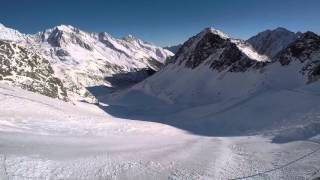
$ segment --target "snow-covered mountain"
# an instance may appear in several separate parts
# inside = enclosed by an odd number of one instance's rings
[[[19,31],[9,28],[5,27],[4,25],[0,23],[0,40],[4,40],[17,41],[21,41],[25,39],[25,35],[20,33]]]
[[[269,59],[265,56],[257,53],[251,46],[242,41],[233,39],[219,31],[214,29],[207,29],[186,41],[174,57],[172,62],[163,69],[145,81],[134,87],[140,89],[159,97],[164,97],[170,102],[178,103],[176,102],[195,104],[210,103],[227,98],[246,96],[269,86],[271,82],[279,82],[276,86],[280,86],[281,82],[284,81],[281,86],[290,84],[303,85],[318,78],[319,44],[318,35],[308,32],[304,34],[287,48],[279,53],[273,60]],[[290,66],[284,66],[293,60]],[[299,60],[302,64],[294,63]],[[308,78],[304,77],[303,74],[307,74]]]
[[[72,26],[62,25],[31,35],[22,34],[15,30],[1,26],[0,29],[1,39],[13,41],[26,48],[30,51],[36,52],[41,56],[48,59],[57,77],[61,79],[68,92],[68,96],[72,99],[92,101],[95,98],[88,92],[87,87],[103,85],[112,86],[105,78],[120,73],[129,73],[139,71],[143,69],[147,69],[158,70],[167,58],[174,54],[169,51],[145,42],[130,35],[121,39],[117,39],[106,33],[92,33],[86,32]]]
[[[304,115],[312,112],[312,106],[318,106],[316,101],[312,101],[320,84],[316,81],[319,77],[319,36],[310,32],[305,33],[297,40],[271,60],[255,52],[252,47],[241,41],[232,39],[221,32],[214,29],[206,29],[195,36],[186,41],[170,63],[154,75],[128,90],[114,94],[106,100],[111,103],[128,108],[134,108],[136,112],[158,111],[166,115],[156,121],[169,123],[175,126],[199,133],[211,135],[222,135],[275,127],[294,125],[293,121],[301,123]],[[149,105],[147,110],[139,108],[145,103]],[[146,102],[134,101],[136,99],[146,99]],[[195,126],[191,126],[195,121],[200,122]],[[293,111],[300,112],[297,114],[289,114]],[[232,115],[234,113],[240,116]],[[290,103],[289,107],[286,102]]]
[[[268,30],[261,32],[247,40],[247,42],[251,44],[257,51],[258,53],[267,55],[271,58],[273,57],[282,50],[286,48],[289,44],[293,42],[298,38],[301,33],[295,33],[288,30],[284,28],[279,27],[279,28],[272,30]]]
[[[258,79],[262,78],[252,74],[259,74],[261,67],[265,66],[270,60],[265,56],[259,54],[248,44],[243,41],[230,38],[220,31],[211,28],[207,28],[195,36],[186,41],[173,58],[172,62],[153,76],[149,78],[135,87],[153,95],[163,98],[172,103],[187,104],[191,105],[216,102],[223,97],[230,98],[247,94],[249,90],[262,83]],[[238,86],[241,81],[242,86]]]
[[[136,82],[153,73],[164,60],[155,47],[131,36],[121,39],[115,39],[104,33],[87,33],[70,26],[60,26],[34,35],[24,35],[14,31],[6,31],[11,40],[0,40],[0,80],[38,93],[30,92],[0,83],[0,179],[92,179],[282,179],[315,179],[319,177],[320,157],[320,92],[320,36],[311,32],[306,32],[271,59],[256,52],[252,46],[244,41],[230,38],[220,31],[208,28],[188,40],[168,63],[152,76],[130,88],[125,88],[105,96],[96,96],[100,99],[99,105],[79,102],[73,104],[50,98],[46,96],[67,100],[67,92],[62,85],[67,85],[69,96],[85,97],[81,94],[87,86],[103,83],[120,86],[123,82]],[[111,77],[101,78],[110,75],[115,77]],[[62,81],[55,77],[60,76]]]
[[[52,68],[48,60],[47,60],[35,53],[29,51],[25,48],[15,43],[6,41],[0,40],[0,81],[4,82],[21,87],[30,91],[35,92],[54,98],[58,98],[66,101],[68,100],[66,90],[63,85],[62,81],[56,77]]]

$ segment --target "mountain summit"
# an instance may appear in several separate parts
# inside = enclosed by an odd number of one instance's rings
[[[243,41],[229,38],[227,35],[218,30],[211,28],[206,28],[201,32],[184,43],[176,54],[174,58],[174,63],[183,64],[187,67],[191,68],[195,68],[202,64],[210,65],[210,68],[215,69],[221,71],[227,69],[230,71],[245,71],[247,67],[253,66],[259,62],[269,61],[266,56],[260,55],[248,44]]]
[[[253,46],[257,51],[258,53],[266,55],[270,57],[271,58],[273,57],[283,49],[285,49],[289,44],[293,42],[298,38],[301,33],[295,33],[281,27],[280,27],[273,30],[268,30],[261,32],[247,40],[247,42]]]

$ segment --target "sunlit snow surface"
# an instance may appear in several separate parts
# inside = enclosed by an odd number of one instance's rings
[[[99,33],[86,32],[69,25],[62,25],[49,29],[43,31],[36,34],[23,34],[16,30],[4,26],[0,23],[0,40],[12,41],[17,44],[28,49],[28,51],[36,53],[49,61],[55,73],[55,76],[62,80],[68,94],[69,100],[78,100],[90,102],[95,101],[86,88],[87,87],[106,85],[110,85],[110,82],[106,81],[104,77],[109,77],[115,74],[134,72],[147,68],[157,70],[161,64],[165,62],[166,58],[173,56],[173,53],[155,45],[143,41],[130,35],[120,39],[115,38],[105,32]]]
[[[167,125],[157,123],[126,119],[120,119],[112,116],[92,105],[81,103],[74,105],[3,85],[0,86],[0,179],[129,179],[230,179],[254,175],[250,179],[304,179],[314,176],[320,168],[320,146],[316,137],[311,141],[299,141],[283,144],[275,144],[270,142],[270,136],[210,137],[194,135]]]

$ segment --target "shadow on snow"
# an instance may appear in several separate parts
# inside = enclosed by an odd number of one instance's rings
[[[290,125],[292,120],[301,118],[292,112],[298,112],[302,115],[310,110],[310,107],[315,106],[317,101],[312,100],[313,103],[287,106],[289,102],[278,101],[278,91],[272,91],[265,89],[255,92],[248,96],[237,99],[230,103],[218,103],[198,105],[174,104],[166,102],[160,99],[146,94],[138,90],[132,90],[122,93],[131,86],[151,75],[145,72],[137,72],[133,73],[126,73],[117,75],[105,78],[114,85],[113,87],[99,86],[87,88],[100,102],[98,106],[103,110],[109,114],[116,117],[131,120],[136,120],[154,122],[165,124],[187,131],[191,133],[203,136],[237,136],[259,134],[263,131]],[[272,142],[279,143],[283,143],[297,140],[301,140],[309,138],[308,132],[307,135],[298,135],[298,139],[291,136],[288,138],[278,137]],[[289,119],[291,121],[286,122],[285,119]],[[320,131],[317,125],[316,129]]]

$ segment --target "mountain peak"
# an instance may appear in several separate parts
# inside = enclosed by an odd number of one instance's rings
[[[303,33],[301,37],[307,39],[319,39],[320,38],[319,35],[318,35],[315,33],[311,31],[306,31],[308,32]]]
[[[258,53],[266,55],[270,57],[271,58],[275,56],[278,53],[285,48],[291,43],[293,42],[300,36],[299,33],[295,33],[286,29],[286,28],[281,27],[275,28],[277,29],[263,31],[254,36],[247,40],[248,43],[251,44]]]
[[[205,28],[202,32],[201,30],[201,34],[205,34],[210,33],[217,35],[224,39],[229,39],[229,36],[224,33],[223,32],[212,27],[209,27]]]
[[[176,54],[173,61],[175,64],[182,65],[188,68],[194,69],[202,65],[209,67],[214,70],[221,71],[225,70],[235,72],[242,72],[247,70],[248,68],[253,67],[257,64],[262,64],[267,61],[269,61],[269,58],[256,52],[250,45],[241,40],[233,39],[228,36],[222,32],[213,28],[205,28],[205,29],[185,42]]]
[[[270,31],[277,31],[280,32],[278,31],[287,32],[291,32],[289,30],[283,27],[278,27],[275,29]]]
[[[129,38],[136,38],[131,34],[130,34],[126,37]]]
[[[62,24],[60,25],[55,27],[54,29],[57,29],[61,31],[75,31],[73,30],[78,29],[70,25],[66,25]]]
[[[278,27],[274,29],[268,29],[264,31],[258,33],[258,35],[260,34],[264,34],[279,33],[295,33],[283,27]]]
[[[101,32],[99,33],[98,34],[98,35],[100,39],[103,38],[101,39],[106,38],[112,38],[112,37],[109,33],[105,32]]]
[[[133,41],[137,41],[141,40],[137,38],[131,34],[128,35],[121,39],[124,39],[122,40],[131,41],[129,42]]]

